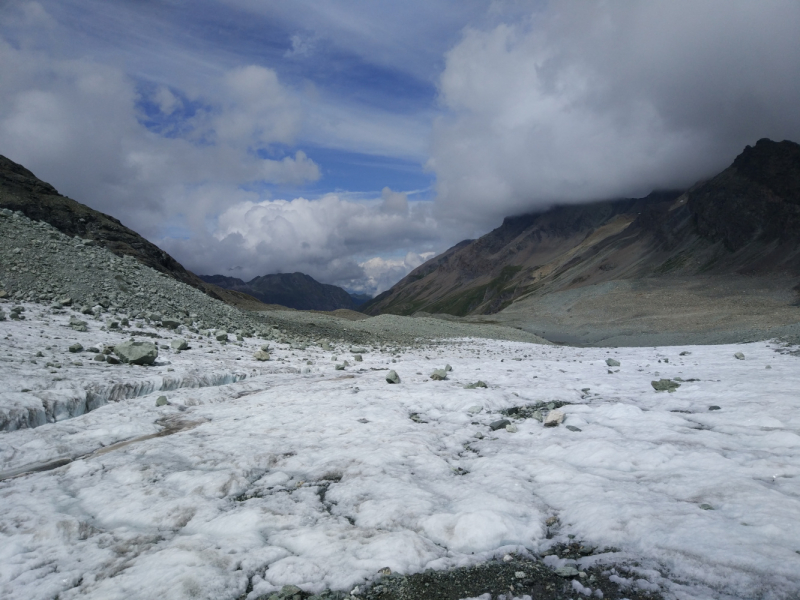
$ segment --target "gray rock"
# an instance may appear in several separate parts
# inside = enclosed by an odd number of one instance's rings
[[[483,407],[479,405],[475,405],[473,406],[472,406],[467,409],[467,413],[472,414],[477,414],[483,411]]]
[[[484,382],[479,380],[479,381],[465,385],[464,388],[467,389],[486,388],[488,387],[486,383]]]
[[[704,503],[699,505],[699,508],[703,510],[714,510],[713,506],[712,506],[709,504]]]
[[[545,427],[555,427],[562,423],[565,417],[565,415],[562,411],[558,410],[550,410],[545,418],[543,423]]]
[[[73,302],[72,298],[68,296],[63,296],[57,300],[57,303],[62,306],[71,306]]]
[[[710,405],[708,408],[709,411],[716,411],[721,410],[721,407],[717,405]]]
[[[507,419],[503,419],[496,421],[492,422],[489,426],[492,431],[495,431],[504,428],[512,423]]]
[[[253,356],[255,360],[263,362],[268,361],[270,360],[271,356],[269,353],[262,350],[260,350],[255,352]]]
[[[445,369],[444,367],[445,372],[449,372],[453,370],[452,366],[450,364],[446,364]]]
[[[691,352],[687,351],[682,351],[680,354],[680,356],[686,356],[691,354]]]
[[[739,360],[745,360],[745,355],[741,352],[736,352],[734,355],[735,358]]]
[[[3,310],[1,308],[0,311],[0,321],[4,321],[6,320],[6,316]]]
[[[158,350],[156,345],[150,342],[145,342],[128,341],[115,345],[114,352],[122,362],[131,364],[142,365],[148,365],[154,363],[158,355]]]
[[[435,381],[439,381],[447,379],[447,371],[444,369],[437,369],[430,375],[430,379]]]
[[[260,350],[263,352],[269,352],[270,350],[270,345],[268,344],[263,344],[262,346],[261,344]]]
[[[357,354],[353,355],[354,362],[362,362],[363,358],[361,354]]]
[[[578,576],[580,572],[575,567],[569,566],[564,566],[555,569],[555,573],[559,576],[565,578],[571,577]]]
[[[566,425],[566,429],[567,429],[574,432],[580,432],[583,431],[579,428],[575,426],[571,425]]]
[[[510,433],[515,433],[519,430],[518,429],[516,425],[512,423],[509,424],[505,426],[505,430]]]
[[[4,290],[0,289],[0,299],[4,299],[8,297],[8,293]]]
[[[674,392],[679,386],[680,388],[680,383],[673,380],[663,378],[657,381],[651,381],[651,384],[655,391],[663,391]]]
[[[394,384],[399,384],[400,382],[400,378],[396,371],[392,370],[390,370],[387,374],[385,380],[386,378],[387,383]]]
[[[106,355],[105,355],[101,353],[98,353],[94,355],[93,359],[94,361],[103,362],[107,360]]]
[[[365,348],[357,347],[351,347],[349,351],[353,354],[363,354],[368,352]]]
[[[171,348],[182,351],[183,350],[187,350],[189,347],[188,342],[184,339],[174,339],[170,343]]]
[[[181,321],[176,318],[162,318],[161,323],[162,326],[168,329],[175,329],[181,325]]]
[[[97,355],[100,356],[105,356],[105,359],[108,364],[117,365],[115,364],[120,364],[120,360],[113,356],[109,354],[110,355]]]
[[[71,329],[81,332],[85,332],[88,330],[88,326],[87,322],[78,319],[73,316],[71,316],[68,325]]]
[[[79,353],[83,351],[84,350],[83,346],[79,343],[75,343],[69,346],[69,352],[72,353]]]
[[[612,358],[607,358],[605,362],[606,362],[607,366],[612,367],[617,367],[621,366],[619,361]]]
[[[228,336],[227,332],[223,331],[217,331],[215,335],[215,339],[220,342],[224,341],[228,341]]]
[[[159,407],[167,405],[168,403],[167,397],[162,395],[157,398],[156,403],[155,402],[156,407]]]

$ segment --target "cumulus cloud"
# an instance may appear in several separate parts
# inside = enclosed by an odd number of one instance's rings
[[[275,143],[290,144],[301,124],[302,114],[272,70],[253,66],[224,71],[212,91],[203,99],[205,108],[184,119],[183,135],[163,136],[148,130],[141,120],[142,93],[136,82],[118,68],[86,59],[58,59],[37,51],[14,47],[0,38],[0,66],[5,82],[0,88],[0,136],[2,153],[33,170],[40,177],[55,184],[59,191],[118,218],[141,233],[153,237],[165,220],[177,220],[198,210],[191,198],[199,185],[218,190],[217,200],[203,204],[207,211],[198,222],[215,216],[242,184],[256,182],[299,184],[320,179],[319,167],[301,150],[281,158],[261,158],[255,151]],[[158,86],[148,98],[164,118],[181,111],[183,100],[165,86]]]
[[[467,29],[461,41],[449,51],[440,83],[440,98],[446,112],[436,123],[429,167],[437,173],[441,214],[457,210],[460,218],[489,224],[503,216],[553,203],[645,194],[654,189],[686,186],[726,166],[745,145],[763,137],[800,139],[800,35],[800,4],[789,0],[765,3],[681,0],[666,2],[617,3],[609,2],[553,2],[523,18],[482,29]]]
[[[408,202],[406,196],[385,188],[382,199],[352,201],[330,193],[317,200],[304,199],[255,201],[242,192],[236,202],[220,215],[216,229],[209,234],[184,240],[163,240],[162,244],[190,268],[199,272],[227,274],[247,280],[266,273],[302,271],[326,283],[334,283],[355,291],[380,293],[424,261],[419,254],[408,252],[404,259],[388,259],[381,257],[409,247],[429,248],[438,243],[440,234],[428,202]],[[394,209],[401,202],[405,211],[384,209],[387,196]],[[433,255],[430,251],[422,256]]]
[[[381,206],[381,210],[384,212],[393,214],[406,215],[408,212],[408,201],[407,194],[403,192],[394,192],[388,187],[384,187],[381,194],[382,201]]]
[[[435,255],[435,252],[427,252],[420,254],[409,252],[402,258],[390,258],[374,257],[358,265],[363,269],[365,277],[358,283],[362,286],[358,291],[365,291],[377,295],[391,287],[411,271]]]

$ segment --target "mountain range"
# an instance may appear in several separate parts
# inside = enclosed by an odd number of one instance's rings
[[[405,278],[362,308],[367,314],[392,313],[409,315],[419,311],[463,316],[496,313],[524,299],[616,280],[666,276],[771,275],[800,276],[800,145],[787,141],[777,143],[763,138],[753,147],[748,146],[724,172],[685,191],[655,192],[644,198],[558,206],[539,212],[506,218],[502,225],[479,239],[463,241],[409,273]]]
[[[331,311],[339,309],[355,310],[367,299],[360,296],[353,296],[340,287],[318,282],[308,275],[299,272],[271,274],[257,277],[247,282],[237,278],[220,275],[199,275],[203,281],[226,289],[248,294],[266,304],[272,304],[302,310],[314,310]]]
[[[557,206],[545,210],[506,218],[498,228],[476,240],[465,240],[413,270],[397,284],[361,307],[367,315],[433,313],[504,322],[555,340],[589,343],[643,335],[642,341],[669,343],[667,332],[707,331],[706,341],[722,341],[715,332],[739,330],[756,331],[775,324],[790,325],[799,323],[798,295],[800,279],[800,144],[761,139],[753,146],[747,146],[726,170],[685,190],[655,192],[643,198]]]

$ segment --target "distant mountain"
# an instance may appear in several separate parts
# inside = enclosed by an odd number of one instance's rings
[[[411,314],[420,311],[464,316],[496,313],[524,299],[535,310],[535,300],[549,294],[619,280],[689,277],[765,276],[793,282],[800,277],[800,145],[790,141],[776,142],[763,138],[753,147],[749,146],[720,174],[685,191],[658,192],[641,199],[624,199],[576,205],[558,206],[545,211],[506,218],[501,226],[477,240],[466,240],[418,267],[393,287],[361,307],[363,312],[373,315],[382,313]]]
[[[201,280],[227,289],[248,294],[267,304],[274,304],[302,310],[315,310],[330,311],[343,308],[355,310],[358,305],[370,298],[354,297],[340,287],[318,282],[306,274],[297,272],[289,274],[273,274],[257,277],[248,282],[237,278],[220,275],[200,275]]]
[[[237,306],[259,304],[254,299],[237,294],[231,294],[222,289],[207,285],[193,273],[186,269],[170,255],[125,226],[118,220],[62,195],[51,185],[39,179],[29,170],[0,154],[0,207],[21,212],[30,219],[44,221],[66,234],[92,240],[119,256],[130,255],[140,262],[177,280],[199,289],[212,297]]]
[[[349,295],[353,301],[354,305],[358,307],[372,300],[373,296],[366,294],[362,293],[358,294],[350,293]]]

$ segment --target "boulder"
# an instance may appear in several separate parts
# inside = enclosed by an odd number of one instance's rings
[[[494,421],[489,425],[491,430],[494,431],[501,429],[503,429],[512,423],[507,419],[501,419],[503,420]]]
[[[115,346],[114,351],[121,361],[125,363],[140,365],[146,365],[153,364],[158,356],[158,350],[156,345],[150,342],[145,342],[127,341]]]
[[[385,380],[386,378],[387,383],[394,384],[398,384],[400,383],[400,379],[398,374],[394,370],[390,370],[387,374]]]
[[[170,342],[170,346],[174,349],[179,351],[186,350],[189,348],[188,342],[184,339],[175,339]]]
[[[167,397],[162,395],[157,398],[156,403],[156,407],[166,406],[168,403]]]
[[[81,332],[86,332],[88,329],[88,325],[86,321],[80,320],[71,315],[68,325],[73,330]]]
[[[175,318],[162,318],[161,322],[162,326],[168,329],[175,329],[181,325],[181,321]]]
[[[734,355],[735,358],[739,360],[745,360],[745,355],[741,352],[736,352]]]
[[[479,380],[479,381],[465,385],[464,388],[467,389],[486,388],[488,387],[486,383],[482,381]]]
[[[447,371],[444,369],[437,369],[430,375],[430,379],[435,380],[433,381],[438,381],[447,379]]]
[[[255,352],[253,356],[255,360],[264,362],[265,361],[269,361],[271,357],[269,353],[264,351],[265,350],[260,350]]]
[[[651,381],[651,384],[655,391],[663,391],[674,392],[679,386],[680,388],[680,383],[669,379],[661,379],[657,381]]]
[[[562,411],[558,410],[550,410],[545,418],[543,423],[545,427],[555,427],[562,423],[565,417],[565,415]]]
[[[83,351],[84,350],[83,346],[79,343],[75,343],[71,345],[70,345],[68,349],[70,353],[79,353]]]
[[[226,331],[219,331],[215,333],[215,338],[217,341],[224,342],[228,341],[228,335]]]
[[[614,359],[610,358],[609,357],[606,361],[607,366],[612,367],[618,367],[620,366],[620,362]]]

